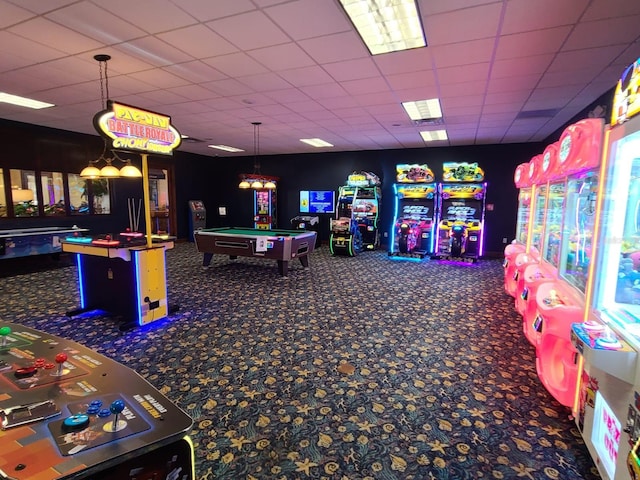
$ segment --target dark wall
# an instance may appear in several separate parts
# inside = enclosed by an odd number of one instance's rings
[[[289,228],[291,218],[300,214],[298,207],[299,190],[335,190],[346,182],[347,176],[355,171],[369,171],[378,175],[382,181],[381,232],[388,232],[392,222],[393,204],[392,184],[395,180],[395,165],[401,163],[427,163],[439,180],[442,176],[442,163],[451,161],[477,163],[485,172],[488,184],[487,202],[495,207],[486,213],[486,251],[500,253],[504,248],[503,238],[512,241],[515,231],[517,192],[513,183],[513,172],[518,164],[529,161],[531,157],[543,151],[546,143],[518,144],[390,150],[263,156],[259,158],[262,173],[280,177],[278,184],[278,228]],[[253,192],[238,189],[239,174],[253,172],[254,156],[236,158],[208,157],[177,151],[171,158],[175,166],[176,193],[178,218],[177,233],[180,238],[188,238],[188,199],[202,199],[207,209],[207,226],[252,226]],[[77,173],[91,160],[96,159],[102,151],[102,141],[96,136],[78,134],[0,120],[0,136],[5,143],[0,155],[0,168],[14,168],[71,172]],[[55,225],[68,226],[75,224],[88,228],[95,233],[119,232],[128,226],[127,198],[142,198],[142,181],[118,178],[111,183],[113,214],[84,217],[0,219],[0,229]],[[329,216],[322,215],[320,239],[328,240]],[[127,155],[140,168],[140,155]],[[222,218],[218,213],[219,206],[226,206],[227,216]]]

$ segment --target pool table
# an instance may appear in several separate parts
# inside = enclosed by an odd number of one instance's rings
[[[228,255],[233,260],[240,256],[273,259],[277,260],[280,276],[288,276],[289,262],[297,257],[305,268],[309,267],[308,255],[314,250],[317,235],[316,231],[272,229],[259,229],[240,227],[221,227],[195,230],[194,237],[197,251],[204,254],[203,263],[205,267],[209,265],[214,254]]]

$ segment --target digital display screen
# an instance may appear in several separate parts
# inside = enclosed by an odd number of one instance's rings
[[[335,191],[329,190],[304,190],[300,192],[300,213],[335,213]]]

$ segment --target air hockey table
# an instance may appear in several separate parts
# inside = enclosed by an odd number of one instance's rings
[[[193,423],[191,418],[134,371],[77,343],[17,324],[1,323],[0,329],[0,478],[22,480],[69,479],[149,479],[191,480],[195,477],[192,445],[187,434]]]
[[[52,254],[58,254],[62,252],[61,240],[70,235],[78,235],[89,230],[76,227],[56,227],[45,227],[16,229],[0,230],[0,259],[21,257],[33,255]]]
[[[298,257],[304,268],[309,268],[309,260],[308,256],[315,248],[317,232],[304,230],[260,229],[240,227],[221,227],[195,230],[194,237],[197,251],[203,253],[203,266],[208,267],[214,254],[228,255],[233,261],[239,256],[259,258],[276,259],[280,276],[288,276],[289,262]]]

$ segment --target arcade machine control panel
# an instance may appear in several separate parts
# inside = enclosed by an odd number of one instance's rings
[[[2,324],[0,328],[0,459],[0,479],[30,480],[55,479],[102,479],[117,478],[193,480],[193,448],[186,434],[192,425],[192,419],[134,371],[77,343],[16,324]]]

